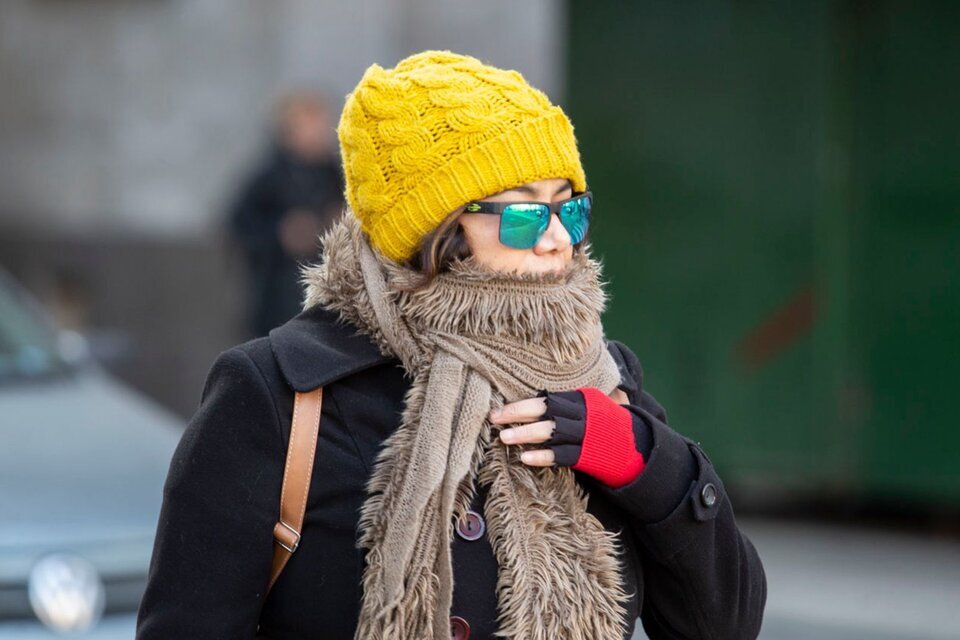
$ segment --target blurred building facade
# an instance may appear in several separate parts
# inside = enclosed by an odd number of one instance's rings
[[[731,0],[703,5],[605,0],[455,1],[436,0],[274,1],[237,0],[9,0],[0,8],[0,263],[55,307],[64,322],[90,327],[101,350],[116,357],[113,369],[184,415],[193,413],[206,371],[218,352],[240,338],[242,263],[226,250],[222,231],[227,200],[263,145],[271,105],[291,87],[323,89],[337,107],[371,62],[389,66],[415,50],[448,48],[520,71],[572,114],[597,208],[591,235],[602,255],[614,298],[605,321],[609,335],[631,344],[645,365],[647,386],[666,407],[676,429],[702,440],[727,482],[759,497],[789,490],[869,497],[899,508],[912,503],[960,508],[960,413],[951,397],[960,377],[960,118],[960,90],[955,78],[960,55],[960,4],[943,0],[914,2],[843,0],[757,4]]]
[[[579,33],[605,34],[602,47],[585,37],[570,37],[568,95],[596,201],[596,221],[590,233],[605,255],[614,297],[605,329],[635,348],[645,366],[647,387],[667,408],[672,424],[702,442],[730,488],[791,511],[798,505],[784,493],[869,502],[895,513],[918,507],[960,513],[960,409],[953,399],[960,377],[960,114],[960,4],[934,0],[906,4],[892,0],[701,4],[573,0],[569,21]]]
[[[206,369],[220,350],[239,338],[238,320],[243,306],[238,257],[226,251],[223,237],[224,211],[239,179],[266,143],[266,129],[276,98],[292,88],[312,88],[328,94],[336,110],[370,63],[388,67],[417,50],[447,48],[522,71],[530,81],[559,100],[563,86],[566,12],[559,0],[469,2],[464,0],[242,1],[13,0],[0,4],[0,73],[6,89],[0,93],[0,263],[71,321],[87,321],[102,349],[119,354],[112,368],[185,415],[195,408]]]

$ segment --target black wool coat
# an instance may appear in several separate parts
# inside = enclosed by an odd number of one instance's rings
[[[365,499],[365,486],[381,444],[399,426],[404,394],[410,385],[398,360],[384,357],[373,343],[321,307],[313,307],[265,336],[224,351],[211,367],[196,414],[192,418],[173,457],[166,482],[146,591],[138,611],[137,640],[352,639],[358,616],[364,555],[356,546],[359,511]],[[632,597],[628,604],[628,639],[639,617],[650,639],[746,639],[758,636],[766,597],[766,578],[755,547],[738,528],[722,482],[699,445],[668,427],[664,410],[642,387],[642,369],[636,357],[624,344],[610,340],[608,347],[620,366],[629,409],[651,426],[654,447],[639,479],[619,489],[608,489],[579,472],[577,477],[589,494],[588,508],[622,543],[623,580]],[[324,385],[321,427],[301,542],[272,590],[266,595],[295,391],[306,391]],[[451,615],[466,620],[471,640],[486,639],[496,630],[496,561],[486,536],[471,542],[456,535],[452,543],[455,583]],[[472,508],[483,516],[482,492]]]

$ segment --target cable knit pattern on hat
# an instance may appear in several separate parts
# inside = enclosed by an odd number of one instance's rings
[[[390,259],[401,263],[414,255],[423,236],[438,226],[447,215],[468,202],[533,181],[550,178],[569,178],[576,193],[587,189],[572,124],[560,107],[552,105],[545,94],[529,85],[519,72],[487,66],[475,58],[446,51],[425,51],[404,59],[391,70],[375,64],[368,68],[356,88],[348,96],[337,128],[346,184],[346,199],[376,249]]]

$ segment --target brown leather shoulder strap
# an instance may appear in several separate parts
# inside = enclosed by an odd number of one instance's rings
[[[274,528],[274,552],[271,576],[267,592],[272,588],[287,562],[299,545],[312,473],[319,431],[322,400],[322,386],[310,392],[296,392],[291,429],[283,479],[280,503],[280,518]]]

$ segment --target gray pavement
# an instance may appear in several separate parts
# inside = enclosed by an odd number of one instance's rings
[[[761,638],[765,640],[960,640],[960,543],[954,540],[939,540],[919,535],[878,531],[865,528],[744,518],[739,520],[742,529],[756,546],[764,563],[768,582],[768,598]],[[634,640],[647,638],[640,630]]]

